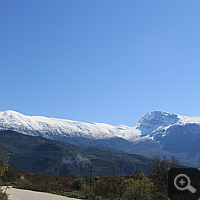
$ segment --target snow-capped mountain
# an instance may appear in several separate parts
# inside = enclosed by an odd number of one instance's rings
[[[26,134],[36,136],[43,136],[49,138],[56,138],[57,136],[62,137],[83,137],[91,139],[103,139],[115,137],[119,137],[126,138],[124,131],[125,131],[131,128],[125,125],[113,126],[108,124],[102,123],[86,123],[82,122],[63,119],[51,118],[40,116],[26,116],[21,114],[14,111],[9,110],[7,111],[1,112],[0,116],[0,130],[14,130]]]
[[[0,112],[0,130],[14,130],[18,132],[35,136],[43,136],[49,138],[56,138],[56,136],[62,137],[66,136],[75,137],[83,137],[91,139],[104,139],[116,137],[120,137],[127,140],[131,141],[135,141],[143,138],[150,137],[154,136],[158,133],[162,132],[162,136],[168,134],[168,130],[171,126],[178,125],[192,124],[194,123],[200,125],[200,117],[189,117],[167,113],[166,112],[156,111],[150,112],[142,118],[139,121],[134,127],[130,127],[123,125],[113,126],[108,124],[102,123],[88,123],[82,122],[63,119],[51,118],[40,116],[26,116],[17,112],[11,110]]]
[[[173,153],[181,155],[181,159],[198,163],[200,163],[200,117],[190,117],[178,115],[160,111],[156,111],[150,112],[140,119],[132,128],[124,125],[113,126],[105,123],[87,123],[63,119],[51,118],[40,116],[26,116],[14,111],[8,110],[9,111],[0,112],[0,130],[13,130],[25,134],[36,136],[41,136],[53,139],[56,139],[79,145],[90,146],[105,146],[125,151],[131,153],[138,153],[147,156],[151,156],[157,154],[169,154]]]
[[[164,112],[158,111],[152,111],[154,112],[150,112],[140,119],[138,123],[133,127],[134,129],[139,130],[141,135],[140,138],[147,137],[154,139],[155,136],[158,136],[158,134],[162,134],[160,135],[165,136],[171,131],[169,131],[173,126],[178,125],[183,126],[187,124],[195,124],[200,125],[200,117],[191,117],[178,115]]]

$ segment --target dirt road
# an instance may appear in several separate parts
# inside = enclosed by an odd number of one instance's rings
[[[26,190],[19,189],[13,188],[9,188],[6,193],[9,194],[9,200],[77,200],[77,199],[65,197],[63,196],[51,194],[42,192],[38,192]],[[5,187],[2,187],[3,190],[5,190]]]

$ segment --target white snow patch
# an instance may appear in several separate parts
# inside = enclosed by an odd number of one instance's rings
[[[113,126],[108,124],[102,123],[94,123],[96,122],[88,123],[82,122],[64,119],[50,118],[45,117],[41,116],[26,116],[14,111],[8,110],[9,111],[0,112],[0,130],[13,130],[17,131],[21,133],[32,135],[39,135],[50,138],[54,138],[58,136],[63,137],[83,137],[93,139],[104,139],[118,137],[123,138],[132,142],[137,141],[143,138],[149,138],[153,139],[153,135],[157,134],[157,132],[161,133],[164,137],[169,128],[177,124],[182,125],[189,123],[195,123],[200,125],[200,117],[190,117],[178,115],[173,114],[159,111],[150,112],[142,118],[139,121],[135,126],[131,127],[123,125]]]

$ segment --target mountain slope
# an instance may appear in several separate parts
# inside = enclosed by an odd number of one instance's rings
[[[80,177],[84,176],[88,174],[88,166],[93,164],[95,172],[94,171],[94,176],[111,175],[125,175],[134,173],[135,171],[139,172],[144,171],[145,173],[148,169],[148,165],[149,159],[145,157],[133,154],[128,154],[116,152],[115,151],[99,149],[94,147],[82,147],[75,145],[69,144],[65,142],[54,140],[49,139],[38,136],[31,136],[18,133],[14,131],[0,131],[0,151],[5,151],[4,155],[5,157],[9,156],[9,164],[15,168],[31,173],[49,174],[54,175],[64,176],[68,176],[73,173]]]
[[[39,116],[26,116],[21,114],[14,111],[8,110],[10,111],[1,112],[0,115],[1,116],[0,121],[1,122],[0,127],[3,130],[9,129],[10,130],[14,130],[26,134],[37,136],[43,136],[48,138],[65,137],[83,137],[93,139],[101,139],[117,137],[124,137],[123,132],[131,127],[121,125],[117,126],[113,126],[108,124],[100,123],[87,123],[69,120],[64,119],[50,118]]]
[[[160,111],[156,111],[150,112],[143,117],[132,127],[122,125],[114,126],[103,123],[87,123],[74,121],[70,120],[50,118],[34,116],[26,116],[13,111],[5,111],[0,113],[0,130],[13,130],[25,134],[36,136],[42,136],[48,138],[60,140],[73,144],[84,146],[93,146],[113,148],[130,153],[135,153],[150,157],[157,154],[164,155],[176,154],[181,160],[196,164],[200,163],[200,153],[199,149],[200,139],[200,117],[190,117],[173,114]]]
[[[119,137],[131,141],[136,141],[143,138],[147,137],[151,137],[155,136],[158,131],[160,134],[162,129],[162,135],[167,135],[169,127],[176,125],[195,124],[200,125],[200,117],[189,117],[177,115],[159,111],[150,112],[142,118],[139,121],[134,127],[130,127],[123,125],[113,126],[108,124],[102,123],[87,123],[69,120],[64,119],[50,118],[39,116],[26,116],[21,114],[14,111],[8,110],[9,111],[0,112],[0,130],[14,130],[26,134],[37,136],[41,136],[54,139],[58,137],[82,137],[92,139],[105,139]]]

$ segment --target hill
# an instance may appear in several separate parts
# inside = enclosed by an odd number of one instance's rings
[[[55,175],[66,177],[72,174],[76,174],[77,177],[81,177],[88,174],[88,166],[93,166],[94,171],[94,176],[111,175],[126,175],[131,174],[135,172],[147,172],[149,159],[145,157],[134,154],[127,154],[105,149],[100,149],[93,147],[82,147],[74,145],[61,141],[49,139],[39,136],[32,136],[26,135],[13,131],[8,130],[6,131],[0,131],[0,151],[5,151],[4,156],[9,157],[9,164],[15,168],[22,170],[26,172],[33,173]]]

